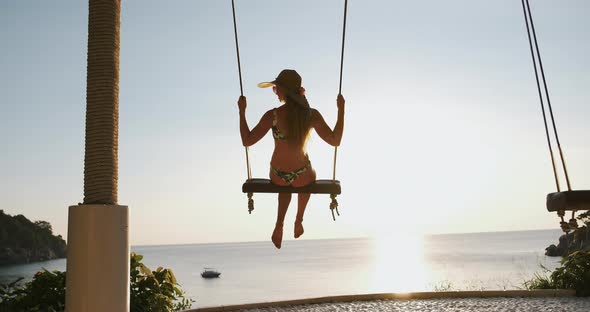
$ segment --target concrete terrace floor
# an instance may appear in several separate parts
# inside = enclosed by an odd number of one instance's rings
[[[512,312],[527,311],[551,312],[555,311],[580,312],[590,312],[590,297],[575,297],[575,290],[510,290],[508,291],[467,291],[443,292],[392,293],[352,295],[312,298],[286,301],[272,302],[202,308],[190,310],[192,312],[242,311],[247,312],[300,312],[307,311],[311,312],[354,311],[406,311],[427,312],[442,311],[447,312],[480,311],[508,311]]]
[[[240,310],[246,312],[301,312],[305,311],[314,312],[326,312],[347,311],[364,312],[385,311],[392,312],[396,311],[429,312],[439,311],[452,312],[494,311],[495,312],[503,311],[518,312],[555,312],[559,311],[568,312],[585,312],[590,311],[590,298],[568,297],[558,298],[553,297],[549,298],[471,298],[398,300],[386,300],[360,301],[341,303],[334,303],[314,304],[285,307],[271,307]]]

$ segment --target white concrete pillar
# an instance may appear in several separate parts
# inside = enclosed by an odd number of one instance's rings
[[[68,230],[68,246],[66,288],[66,312],[129,312],[130,268],[130,259],[128,221],[128,207],[116,205],[97,205],[78,205],[69,207]]]

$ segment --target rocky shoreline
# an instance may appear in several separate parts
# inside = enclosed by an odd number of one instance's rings
[[[553,257],[563,257],[572,252],[579,250],[590,250],[590,232],[586,226],[583,226],[567,234],[561,235],[557,245],[552,244],[545,249],[545,255]]]
[[[20,264],[24,264],[62,258],[66,258],[66,253],[65,242],[63,247],[56,250],[48,247],[39,249],[12,248],[6,247],[0,249],[0,266]]]

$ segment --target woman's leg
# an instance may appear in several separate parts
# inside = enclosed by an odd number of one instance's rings
[[[280,249],[281,248],[283,232],[283,225],[286,214],[289,204],[291,200],[291,193],[278,193],[278,208],[277,219],[273,233],[271,239],[276,248]]]
[[[300,193],[298,196],[298,209],[295,222],[294,233],[294,237],[298,238],[305,232],[302,224],[303,220],[304,213],[310,197],[310,193]],[[292,184],[294,187],[298,187],[307,185],[314,182],[316,179],[316,175],[315,171],[311,168],[298,177]]]
[[[304,232],[304,229],[302,224],[303,220],[304,213],[307,205],[310,198],[311,193],[299,193],[298,196],[298,208],[295,222],[294,231],[294,237],[297,238],[301,236]]]

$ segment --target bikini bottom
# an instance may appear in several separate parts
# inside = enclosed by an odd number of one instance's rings
[[[271,166],[271,172],[273,173],[281,179],[286,183],[290,185],[294,181],[302,174],[308,170],[311,166],[311,162],[309,160],[306,165],[300,168],[293,171],[282,171],[275,168]]]

